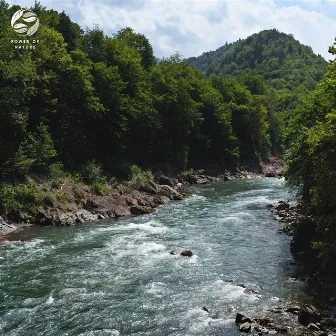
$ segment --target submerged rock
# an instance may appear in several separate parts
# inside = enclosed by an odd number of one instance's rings
[[[181,252],[180,255],[182,256],[191,257],[193,255],[192,251],[188,250],[185,250]]]

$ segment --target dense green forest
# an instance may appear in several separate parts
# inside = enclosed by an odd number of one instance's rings
[[[253,70],[264,79],[274,103],[274,107],[277,112],[282,112],[296,108],[301,98],[315,88],[316,85],[321,79],[326,70],[327,63],[321,55],[315,55],[311,47],[303,45],[292,36],[273,29],[264,31],[252,35],[246,39],[238,41],[234,43],[228,44],[214,51],[208,52],[198,57],[193,57],[186,60],[190,65],[203,71],[209,76],[212,74],[221,75],[227,77],[238,77]]]
[[[290,141],[290,147],[286,154],[287,176],[290,182],[298,187],[304,202],[311,206],[311,213],[314,217],[310,220],[306,219],[297,225],[295,237],[298,247],[312,249],[321,258],[323,271],[336,271],[336,94],[336,62],[332,61],[329,65],[327,72],[314,91],[308,95],[293,113],[287,131],[287,136]],[[334,46],[330,47],[329,52],[336,56],[336,42]]]
[[[171,162],[184,169],[196,162],[204,161],[231,162],[247,159],[260,160],[272,152],[280,151],[280,142],[273,141],[279,133],[278,126],[274,121],[272,103],[262,78],[254,73],[246,73],[238,79],[215,76],[208,78],[200,71],[191,67],[176,54],[157,64],[150,41],[143,35],[126,28],[109,37],[97,27],[84,31],[65,14],[44,8],[38,3],[32,9],[40,19],[40,27],[33,38],[40,41],[35,50],[18,50],[9,40],[18,38],[8,22],[19,6],[10,7],[2,0],[0,13],[5,19],[1,21],[0,88],[0,174],[3,181],[13,181],[31,174],[46,175],[50,173],[50,166],[61,163],[66,171],[79,172],[90,162],[94,161],[102,166],[105,171],[113,172],[123,162],[131,162],[149,166],[162,162]]]

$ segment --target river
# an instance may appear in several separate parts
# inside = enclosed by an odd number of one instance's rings
[[[54,228],[32,227],[24,232],[25,243],[0,246],[0,332],[5,335],[44,336],[63,335],[152,335],[239,335],[234,320],[236,312],[261,313],[288,300],[309,297],[306,282],[296,276],[298,272],[297,266],[291,264],[292,259],[289,249],[289,237],[277,234],[280,224],[274,220],[266,204],[294,198],[283,180],[272,178],[250,180],[239,180],[196,187],[192,196],[186,199],[161,206],[152,214],[70,228]],[[189,248],[194,254],[191,258],[169,254],[173,250],[178,252]],[[250,294],[238,284],[242,284],[260,293]],[[210,313],[202,310],[205,305]]]

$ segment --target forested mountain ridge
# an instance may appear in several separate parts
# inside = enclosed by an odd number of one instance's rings
[[[326,70],[327,62],[321,55],[316,55],[310,46],[305,46],[298,41],[291,35],[279,32],[275,29],[258,32],[247,38],[224,46],[214,51],[205,53],[198,57],[191,57],[185,61],[192,66],[204,71],[208,76],[212,74],[221,75],[228,77],[238,77],[247,72],[254,70],[257,74],[262,76],[267,86],[276,96],[276,110],[294,109],[298,104],[299,98],[311,91],[321,79]]]

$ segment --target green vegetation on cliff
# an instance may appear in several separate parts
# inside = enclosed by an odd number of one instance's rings
[[[306,97],[292,115],[287,132],[291,144],[286,156],[288,178],[291,183],[299,187],[303,200],[312,207],[312,212],[316,217],[316,221],[303,221],[297,230],[296,240],[304,243],[315,250],[321,258],[323,269],[336,272],[336,152],[336,62],[332,61],[329,65],[326,74],[313,92]],[[336,49],[334,45],[328,50],[336,56]]]

